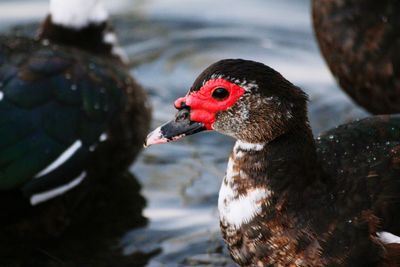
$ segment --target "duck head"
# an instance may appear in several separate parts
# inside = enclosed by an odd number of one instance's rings
[[[213,130],[248,143],[255,143],[268,142],[290,130],[302,125],[307,122],[306,108],[307,96],[302,90],[295,86],[273,69],[261,63],[239,59],[227,59],[216,62],[203,71],[194,82],[187,95],[176,100],[174,104],[178,111],[174,119],[159,127],[149,134],[145,142],[145,146],[173,141],[177,140],[184,136],[207,130]]]

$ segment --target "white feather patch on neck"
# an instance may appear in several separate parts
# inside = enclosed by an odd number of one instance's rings
[[[241,150],[251,151],[249,150],[259,151],[263,149],[265,145],[265,143],[249,143],[238,140],[237,140],[234,147],[234,151],[236,152],[240,149]]]
[[[78,29],[85,27],[91,23],[98,24],[104,22],[108,19],[108,14],[107,12],[99,0],[50,0],[50,13],[52,18],[52,22],[56,24],[71,28]]]
[[[235,227],[236,229],[241,227],[241,225],[249,222],[256,216],[261,213],[262,209],[263,200],[268,198],[271,193],[264,188],[256,188],[250,191],[245,195],[241,195],[237,196],[235,191],[228,185],[223,182],[219,193],[218,210],[219,208],[220,218],[221,222]]]
[[[234,163],[234,158],[229,159],[226,175],[219,191],[218,208],[220,216],[220,220],[223,224],[231,226],[237,229],[241,227],[241,225],[249,222],[256,216],[262,212],[262,206],[272,194],[271,191],[263,187],[259,187],[248,190],[246,194],[239,194],[234,187],[233,177],[237,175],[245,175],[243,172],[239,173],[234,170],[235,161]]]
[[[393,234],[389,232],[385,232],[384,231],[380,232],[377,232],[377,236],[380,241],[385,244],[389,244],[394,243],[400,244],[400,237]]]

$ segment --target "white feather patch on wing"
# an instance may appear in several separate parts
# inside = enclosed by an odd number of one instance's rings
[[[71,28],[79,29],[89,25],[91,23],[98,24],[104,22],[108,19],[108,14],[107,12],[99,0],[50,0],[50,12],[53,23]]]
[[[70,158],[71,158],[78,149],[82,146],[82,142],[79,140],[77,140],[68,148],[56,159],[45,168],[35,175],[34,178],[39,178],[49,173],[60,166]]]
[[[397,243],[400,244],[400,237],[388,232],[383,231],[381,232],[377,232],[377,236],[380,241],[385,244]]]
[[[36,194],[32,195],[30,199],[30,202],[33,206],[46,201],[55,197],[61,195],[75,187],[80,184],[85,177],[86,176],[86,172],[84,171],[76,178],[70,182],[66,184],[51,190]]]

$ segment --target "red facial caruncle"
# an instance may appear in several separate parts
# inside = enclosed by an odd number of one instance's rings
[[[190,120],[203,123],[208,130],[213,130],[212,126],[215,121],[217,112],[223,111],[228,109],[234,105],[240,97],[244,94],[245,90],[238,85],[222,78],[208,80],[198,91],[191,92],[184,97],[180,98],[175,101],[175,108],[182,108],[183,103],[190,108]]]

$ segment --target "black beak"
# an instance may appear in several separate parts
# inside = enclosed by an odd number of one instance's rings
[[[171,141],[175,141],[185,136],[190,135],[197,133],[206,129],[203,123],[195,122],[190,120],[190,112],[189,107],[182,108],[176,115],[175,119],[168,122],[157,128],[148,135],[143,146],[147,147],[154,144],[159,144],[166,143]]]

